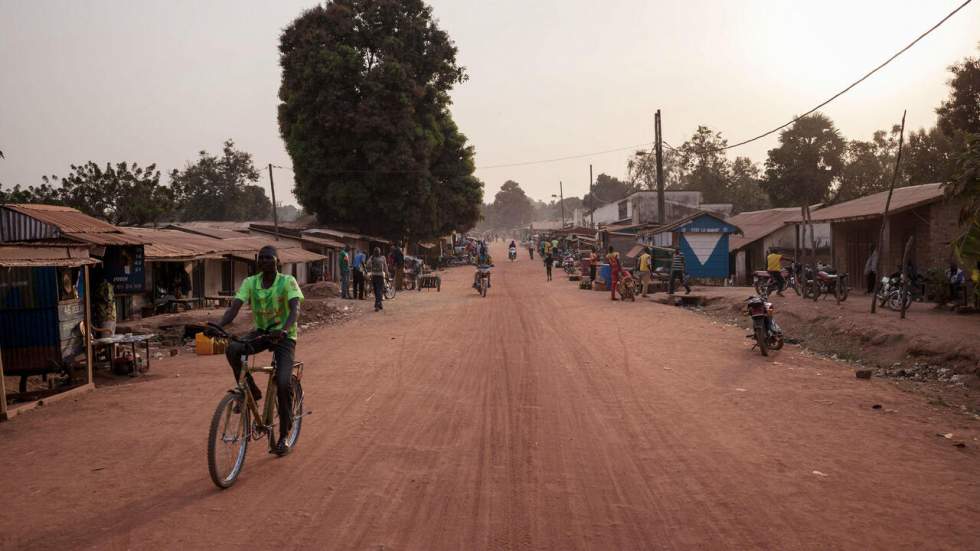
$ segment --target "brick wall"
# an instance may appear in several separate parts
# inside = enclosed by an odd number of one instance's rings
[[[945,201],[930,204],[928,244],[922,252],[922,271],[930,267],[946,267],[953,255],[951,243],[960,233],[959,214],[961,201]]]

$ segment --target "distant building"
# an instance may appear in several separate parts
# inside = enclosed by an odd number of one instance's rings
[[[730,237],[729,246],[731,261],[731,270],[737,284],[751,284],[753,272],[767,269],[766,256],[770,249],[777,248],[791,256],[798,256],[804,244],[800,242],[801,235],[800,226],[793,223],[800,217],[800,207],[789,207],[740,213],[726,220],[742,229],[743,235]],[[826,223],[814,223],[814,242],[819,260],[830,261],[830,225]],[[805,245],[809,247],[811,243],[808,235]]]
[[[655,224],[668,224],[698,212],[712,212],[723,217],[732,214],[732,204],[703,204],[701,191],[665,191],[665,221],[658,220],[658,191],[638,191],[618,201],[610,202],[595,209],[594,214],[582,213],[583,220],[578,220],[576,212],[576,224],[591,222],[593,217],[596,225],[628,224],[632,225]]]

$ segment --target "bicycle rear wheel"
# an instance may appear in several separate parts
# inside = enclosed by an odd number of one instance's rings
[[[229,392],[220,401],[211,421],[208,444],[208,464],[210,476],[215,485],[223,489],[228,488],[234,484],[243,467],[249,439],[249,412],[242,395],[237,392]]]
[[[299,380],[293,375],[291,379],[292,405],[292,425],[289,433],[286,438],[286,443],[287,449],[291,450],[298,440],[301,428],[304,394]],[[280,433],[280,409],[277,396],[274,396],[273,411],[272,422],[268,434],[270,449],[274,449],[277,444]]]

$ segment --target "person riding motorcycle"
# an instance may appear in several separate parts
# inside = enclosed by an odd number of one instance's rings
[[[512,240],[508,246],[508,250],[510,257],[516,260],[517,254],[517,248],[516,244],[514,240]]]
[[[479,279],[481,276],[481,272],[480,267],[492,266],[492,258],[489,253],[488,248],[485,243],[485,242],[480,241],[478,248],[477,269],[474,275],[473,288],[479,288]],[[487,282],[487,288],[491,287],[490,273],[486,272]]]

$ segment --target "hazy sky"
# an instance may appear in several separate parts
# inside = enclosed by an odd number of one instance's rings
[[[894,53],[957,6],[962,0],[826,0],[818,3],[787,0],[693,0],[669,2],[646,0],[481,0],[433,0],[434,14],[458,45],[458,59],[471,78],[454,91],[453,117],[476,149],[478,167],[576,155],[652,142],[654,110],[662,108],[664,140],[678,146],[702,123],[722,132],[732,143],[765,131],[816,105]],[[42,174],[67,174],[70,163],[118,161],[155,162],[165,173],[194,159],[201,148],[217,153],[226,137],[253,154],[257,164],[291,164],[279,136],[276,119],[279,31],[314,1],[0,0],[0,151],[0,180],[5,186],[38,184]],[[935,123],[934,109],[947,94],[947,66],[976,53],[980,34],[980,2],[973,3],[889,66],[824,110],[848,138],[868,139],[874,130],[897,124],[905,107],[911,129]],[[549,199],[563,180],[566,196],[581,195],[588,189],[588,168],[623,177],[628,151],[559,162],[509,168],[478,169],[489,202],[504,180],[517,180],[534,199]],[[761,162],[776,140],[774,136],[729,152]],[[291,172],[276,173],[278,199],[293,203]]]

